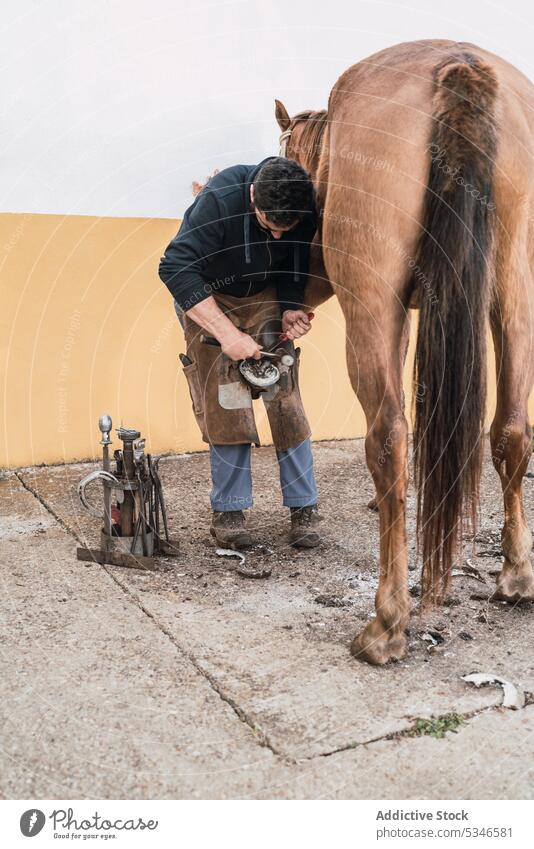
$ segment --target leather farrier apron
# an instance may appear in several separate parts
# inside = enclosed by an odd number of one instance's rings
[[[238,364],[223,354],[220,348],[201,342],[202,329],[185,312],[184,323],[187,355],[192,362],[183,369],[188,382],[194,413],[204,441],[211,444],[225,444],[260,443],[255,421],[252,402],[253,394],[252,387],[242,378]],[[294,366],[288,367],[277,363],[281,376],[278,382],[261,393],[265,406],[275,447],[282,450],[296,446],[309,437],[311,433],[301,399],[298,378],[300,349],[294,352],[292,344],[284,343],[295,357]],[[274,287],[270,287],[253,296],[240,298],[226,294],[213,293],[215,300],[234,325],[250,335],[265,349],[275,345],[281,328],[280,308]]]

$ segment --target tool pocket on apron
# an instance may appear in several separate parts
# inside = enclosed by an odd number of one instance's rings
[[[202,417],[204,412],[204,406],[197,365],[194,362],[189,365],[183,367],[183,371],[187,381],[194,412],[197,417]]]
[[[295,358],[294,363],[290,370],[291,372],[291,382],[292,390],[297,389],[295,390],[300,390],[299,382],[300,360],[301,350],[300,346],[294,349],[294,354]]]
[[[286,347],[288,353],[292,354],[294,358],[294,362],[292,366],[284,366],[280,364],[278,366],[280,373],[280,377],[277,383],[264,392],[262,394],[265,401],[272,401],[277,395],[279,400],[291,396],[293,392],[299,388],[299,383],[298,376],[300,361],[300,348],[295,349],[292,344]]]
[[[300,348],[294,350],[295,359],[294,364],[283,373],[279,382],[262,395],[269,420],[273,441],[276,448],[286,450],[299,444],[311,436],[311,432],[303,406],[300,394],[299,383]]]

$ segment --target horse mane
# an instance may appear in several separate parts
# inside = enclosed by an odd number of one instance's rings
[[[321,110],[306,110],[296,114],[291,121],[292,127],[298,123],[305,122],[304,128],[302,130],[299,141],[299,148],[305,158],[308,169],[312,174],[316,172],[318,166],[324,134],[327,124],[327,120],[328,114],[326,109]]]

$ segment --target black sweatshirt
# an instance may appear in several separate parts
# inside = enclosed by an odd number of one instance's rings
[[[186,311],[218,291],[239,297],[250,296],[275,283],[282,310],[302,308],[305,283],[309,268],[309,250],[316,228],[316,217],[308,212],[295,228],[285,233],[277,240],[258,224],[250,199],[250,184],[265,161],[256,166],[238,165],[225,169],[211,179],[185,213],[180,230],[167,248],[160,262],[159,275],[181,308]]]

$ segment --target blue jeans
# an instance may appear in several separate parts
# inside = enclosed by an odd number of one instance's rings
[[[234,445],[210,445],[210,460],[212,481],[213,485],[210,498],[212,509],[218,512],[236,511],[252,507],[251,445],[246,443]],[[279,467],[280,481],[284,507],[302,507],[317,504],[317,491],[313,468],[313,460],[310,440],[306,439],[302,443],[287,450],[276,450]],[[183,328],[183,313],[176,300],[174,304],[177,316]]]
[[[210,445],[211,474],[213,485],[211,493],[211,506],[214,511],[223,512],[240,510],[252,507],[251,444],[238,444],[236,445]],[[307,439],[298,445],[287,450],[276,450],[279,467],[280,481],[284,507],[302,507],[317,504],[317,491],[313,468],[313,462],[310,439]]]

